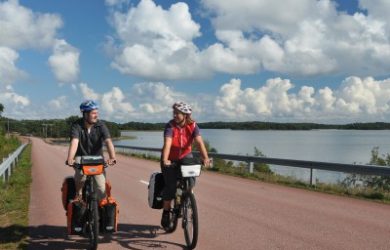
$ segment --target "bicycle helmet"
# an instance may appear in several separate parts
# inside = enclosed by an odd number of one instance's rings
[[[177,102],[173,104],[172,108],[177,110],[185,114],[186,114],[190,115],[192,112],[192,110],[191,106],[183,102]]]
[[[83,102],[80,105],[80,111],[84,113],[85,112],[89,112],[93,110],[97,110],[98,108],[98,106],[96,102],[92,100],[87,100]]]

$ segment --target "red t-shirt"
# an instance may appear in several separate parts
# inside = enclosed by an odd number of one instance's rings
[[[200,135],[200,130],[196,123],[188,124],[182,127],[176,124],[174,120],[171,120],[166,126],[164,132],[164,137],[172,137],[172,143],[170,153],[168,159],[171,160],[179,160],[184,158],[187,154],[191,153],[192,149],[191,145],[192,145],[194,138]]]

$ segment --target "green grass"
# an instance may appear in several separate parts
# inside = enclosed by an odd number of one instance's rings
[[[30,198],[31,170],[31,145],[28,145],[22,154],[18,165],[7,183],[0,182],[0,249],[25,249],[27,245],[28,227],[28,209]]]
[[[1,162],[3,158],[7,158],[10,153],[17,149],[20,144],[20,141],[16,138],[18,137],[12,136],[8,137],[0,134],[0,160]]]

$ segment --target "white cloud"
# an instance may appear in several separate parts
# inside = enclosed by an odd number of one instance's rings
[[[75,48],[70,45],[64,40],[57,40],[53,48],[53,55],[50,56],[48,60],[50,66],[57,80],[63,83],[71,83],[77,80],[79,72],[79,58],[80,52]]]
[[[292,121],[312,121],[327,122],[334,121],[339,122],[362,120],[382,120],[390,116],[390,78],[380,81],[370,77],[364,79],[357,77],[348,77],[342,83],[339,88],[333,90],[329,87],[325,87],[316,91],[313,87],[305,86],[301,87],[298,93],[293,93],[294,86],[289,80],[280,78],[270,79],[262,86],[257,89],[249,88],[242,88],[240,79],[233,79],[221,87],[220,94],[216,99],[214,103],[217,113],[220,117],[235,120],[267,120],[271,119],[275,120]]]
[[[385,20],[385,24],[387,29],[387,32],[390,32],[390,14],[389,16],[390,8],[390,2],[386,0],[378,0],[374,1],[368,0],[359,0],[359,6],[364,9],[368,11],[369,15],[376,19],[383,20]]]
[[[0,103],[2,103],[5,107],[5,115],[12,113],[13,110],[17,110],[19,108],[23,108],[30,105],[30,101],[28,97],[17,94],[10,85],[6,85],[8,86],[2,87],[0,85],[0,91],[1,89],[0,96]]]
[[[133,111],[133,107],[132,106],[129,102],[125,102],[125,97],[123,93],[120,88],[116,87],[113,87],[111,91],[103,94],[102,97],[102,109],[106,111],[107,113],[116,115],[120,115],[121,112],[125,112],[129,113]]]
[[[102,118],[105,119],[109,119],[125,121],[129,117],[130,117],[134,109],[131,103],[127,99],[122,90],[118,87],[113,87],[110,91],[101,94],[97,93],[85,83],[82,83],[79,85],[84,99],[92,99],[100,103],[100,109],[103,115]]]
[[[60,17],[55,14],[47,14],[37,13],[19,4],[19,1],[14,0],[0,2],[0,45],[15,49],[28,48],[49,48],[53,45],[57,31],[63,25]]]
[[[97,100],[100,99],[100,95],[93,90],[94,89],[89,88],[87,84],[85,83],[81,83],[79,84],[81,92],[84,98],[87,99]]]
[[[123,5],[129,5],[130,1],[131,0],[105,0],[105,4],[110,7],[115,7],[119,6],[119,7]]]
[[[171,115],[171,106],[177,101],[185,101],[188,97],[183,93],[178,92],[161,82],[149,82],[147,83],[139,83],[134,85],[132,89],[132,95],[135,100],[139,103],[139,111],[143,114],[149,114],[154,116],[165,117]]]
[[[208,11],[212,13],[217,38],[225,44],[225,49],[230,49],[235,55],[254,62],[250,65],[255,67],[255,69],[248,67],[251,73],[263,69],[271,71],[302,75],[316,75],[334,73],[349,75],[380,75],[387,74],[390,69],[390,35],[389,22],[390,10],[388,1],[361,1],[361,6],[368,8],[368,16],[358,12],[351,16],[343,12],[337,12],[335,2],[324,0],[319,1],[309,0],[288,0],[281,3],[267,0],[253,1],[228,2],[221,0],[202,0],[203,4]],[[231,69],[231,73],[242,73],[241,69],[237,67],[235,71]]]
[[[280,34],[287,35],[293,33],[297,29],[297,25],[302,19],[302,17],[308,17],[315,16],[316,1],[308,0],[286,0],[282,3],[277,1],[261,0],[254,1],[250,0],[233,1],[213,0],[202,0],[201,2],[214,18],[212,20],[216,30],[239,30],[249,32],[256,30],[263,32],[274,32]]]
[[[68,103],[67,96],[62,96],[58,97],[50,101],[49,102],[49,107],[55,109],[63,109],[68,106]]]
[[[268,0],[251,1],[245,0],[239,2],[220,0],[203,0],[202,3],[212,21],[217,41],[202,50],[197,47],[194,40],[201,36],[200,25],[193,20],[186,3],[176,3],[166,10],[149,0],[142,0],[138,5],[130,8],[128,12],[112,11],[111,23],[115,30],[117,39],[110,37],[105,48],[113,54],[112,66],[123,74],[140,76],[149,79],[197,79],[209,77],[216,73],[245,74],[253,74],[264,70],[299,75],[319,75],[330,74],[353,75],[384,75],[390,71],[390,33],[389,24],[390,9],[387,2],[383,0],[377,5],[365,0],[360,1],[360,7],[368,9],[368,15],[358,12],[352,15],[337,11],[336,2],[327,0],[287,0],[282,3]]]
[[[117,48],[107,49],[116,52],[112,66],[123,74],[136,75],[152,79],[177,79],[203,77],[211,74],[210,70],[203,66],[198,49],[191,40],[201,36],[199,24],[193,21],[187,4],[182,2],[173,4],[168,10],[164,10],[161,6],[157,6],[152,0],[141,0],[138,6],[130,8],[126,14],[115,10],[111,17],[111,23],[115,30],[119,39],[119,44]],[[109,39],[108,47],[114,46],[111,38]]]
[[[15,63],[19,56],[17,52],[9,48],[0,46],[0,86],[3,84],[9,84],[13,83],[16,79],[23,77],[25,74],[24,72],[20,70],[16,67]]]

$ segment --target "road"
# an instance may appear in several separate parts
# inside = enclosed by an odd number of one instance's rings
[[[195,191],[199,211],[200,235],[197,249],[205,250],[226,249],[379,249],[390,249],[390,206],[373,202],[287,187],[208,172],[204,172],[197,180]],[[167,234],[159,227],[161,211],[149,208],[147,204],[147,182],[151,173],[159,169],[159,163],[118,155],[118,164],[107,169],[107,176],[113,185],[112,193],[120,204],[119,229],[114,235],[102,237],[98,249],[185,249],[185,242],[182,228],[171,234]],[[36,138],[32,138],[32,178],[31,199],[29,209],[29,249],[86,249],[88,240],[78,236],[67,236],[65,211],[62,206],[60,188],[64,177],[73,174],[73,169],[63,165],[67,152],[67,147],[47,144]]]

